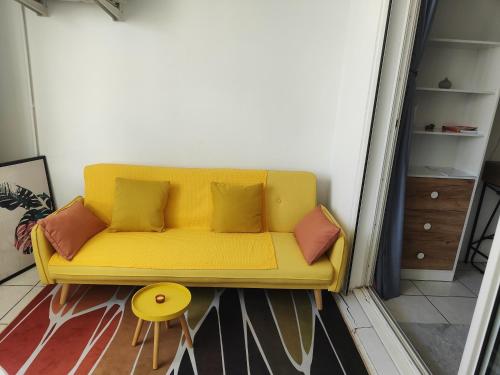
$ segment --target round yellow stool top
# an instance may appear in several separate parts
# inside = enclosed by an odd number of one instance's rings
[[[176,318],[185,312],[189,305],[191,300],[191,293],[187,288],[179,284],[166,282],[164,283],[158,283],[149,285],[142,288],[134,294],[131,304],[133,313],[139,318],[148,321],[158,322],[171,320]],[[157,303],[155,297],[160,294],[166,297],[164,303]]]

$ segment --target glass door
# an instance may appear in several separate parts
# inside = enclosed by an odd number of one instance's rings
[[[498,308],[499,296],[497,291],[497,294],[493,316],[491,316],[491,321],[480,359],[480,367],[478,373],[482,375],[496,374],[500,374],[500,337],[499,333],[500,323],[500,316]]]

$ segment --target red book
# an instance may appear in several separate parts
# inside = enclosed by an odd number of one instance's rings
[[[461,125],[450,123],[445,123],[442,127],[442,132],[451,132],[455,133],[470,132],[468,133],[477,131],[477,127],[475,126],[465,125]]]

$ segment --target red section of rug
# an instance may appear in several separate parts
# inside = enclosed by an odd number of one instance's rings
[[[43,289],[20,314],[0,335],[0,366],[9,374],[14,374],[18,372],[29,374],[66,374],[73,370],[77,373],[85,374],[90,372],[97,362],[116,331],[132,289],[128,287],[99,287],[87,286],[73,287],[70,300],[64,307],[59,305],[59,287],[50,286]]]
[[[18,372],[20,368],[26,361],[42,340],[49,326],[49,318],[48,311],[50,308],[51,299],[47,298],[53,287],[47,287],[42,290],[0,335],[0,364],[8,374],[13,374]]]

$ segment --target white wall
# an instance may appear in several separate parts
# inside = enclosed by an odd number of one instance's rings
[[[24,30],[22,21],[21,6],[15,1],[0,1],[0,163],[13,160],[34,156],[35,151],[31,113],[31,106],[25,44],[24,43]]]
[[[367,1],[349,0],[349,12],[345,15],[346,23],[346,35],[343,46],[344,50],[343,60],[335,120],[333,124],[334,134],[330,150],[333,155],[333,163],[331,167],[331,177],[330,204],[334,211],[342,213],[340,218],[345,227],[353,234],[357,218],[364,172],[375,99],[389,6],[389,0]]]
[[[309,170],[319,175],[319,200],[332,206],[337,216],[352,230],[354,213],[359,198],[360,166],[364,162],[363,143],[371,113],[370,101],[378,68],[377,49],[383,43],[378,33],[385,22],[383,11],[386,1],[300,0],[214,0],[210,1],[192,0],[128,0],[126,7],[126,22],[114,23],[96,5],[77,3],[49,2],[50,17],[44,18],[29,14],[27,18],[40,137],[41,153],[47,155],[57,201],[60,205],[82,191],[82,166],[95,162],[125,162],[175,166],[228,167]]]

